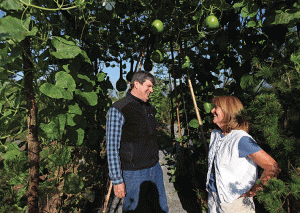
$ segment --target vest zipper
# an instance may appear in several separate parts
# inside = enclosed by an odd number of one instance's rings
[[[133,160],[133,144],[131,141],[130,145],[131,143],[131,152],[130,161],[133,167],[134,167]]]

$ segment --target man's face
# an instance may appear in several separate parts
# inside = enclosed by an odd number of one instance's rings
[[[143,84],[140,84],[140,83],[136,81],[135,83],[135,87],[134,90],[136,90],[137,97],[145,102],[149,100],[149,97],[152,92],[153,94],[153,86],[154,86],[150,80],[146,80]]]

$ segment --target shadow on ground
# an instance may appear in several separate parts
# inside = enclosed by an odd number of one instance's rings
[[[178,196],[181,202],[183,209],[190,213],[198,212],[196,213],[202,212],[202,209],[201,204],[199,204],[198,198],[196,193],[193,189],[192,181],[188,178],[190,177],[182,176],[181,175],[177,177],[175,182],[174,183],[175,190],[178,191]]]
[[[139,199],[137,208],[134,210],[128,211],[124,211],[124,213],[129,213],[133,212],[138,213],[146,213],[150,212],[157,213],[164,213],[166,212],[162,210],[159,203],[159,197],[158,190],[155,184],[156,183],[154,183],[150,181],[146,181],[141,184],[140,189]]]
[[[183,151],[177,154],[176,160],[177,160],[175,177],[174,187],[177,192],[179,198],[183,209],[190,213],[198,212],[202,212],[202,204],[201,199],[198,198],[196,191],[205,193],[201,188],[205,187],[206,175],[201,174],[201,172],[196,170],[205,169],[198,167],[195,163],[197,157],[195,153],[191,155],[190,149],[180,149]],[[158,144],[161,150],[165,150],[169,154],[175,157],[176,150],[173,147],[173,142],[170,136],[166,132],[159,128],[158,135]],[[168,159],[167,164],[169,166],[174,165],[174,161]],[[205,196],[204,194],[202,201],[205,202]],[[203,185],[203,187],[200,186]]]

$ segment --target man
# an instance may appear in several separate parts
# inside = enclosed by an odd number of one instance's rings
[[[155,118],[156,110],[149,102],[149,97],[152,92],[155,81],[154,76],[148,72],[140,71],[134,74],[131,83],[131,90],[127,93],[126,97],[114,103],[108,111],[106,125],[107,151],[109,173],[113,186],[115,195],[120,198],[124,198],[123,207],[123,211],[131,211],[140,209],[139,203],[141,203],[139,195],[144,194],[141,190],[141,185],[145,186],[145,182],[149,182],[157,187],[157,191],[159,198],[159,210],[156,209],[155,212],[168,212],[167,200],[164,187],[162,170],[159,164],[159,157],[158,152],[156,122]],[[144,208],[142,212],[154,212]]]

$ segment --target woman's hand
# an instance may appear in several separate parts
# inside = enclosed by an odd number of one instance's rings
[[[276,161],[269,155],[263,150],[261,150],[259,151],[254,153],[247,156],[251,159],[259,166],[263,169],[265,170],[260,178],[261,184],[256,184],[247,192],[239,197],[253,197],[257,194],[258,190],[262,190],[263,189],[262,184],[266,184],[267,184],[267,181],[272,178],[277,177],[281,170],[278,165]]]
[[[258,191],[263,189],[262,184],[255,184],[249,191],[241,195],[239,198],[244,197],[252,197],[256,196],[256,195]]]

